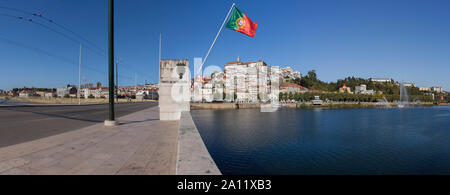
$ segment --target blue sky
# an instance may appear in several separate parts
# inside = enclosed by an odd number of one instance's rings
[[[233,2],[254,21],[259,23],[255,38],[250,38],[240,33],[224,29],[206,64],[222,66],[228,61],[234,61],[239,55],[243,61],[265,60],[269,65],[290,66],[304,73],[315,68],[320,79],[327,81],[333,81],[349,76],[368,78],[375,77],[388,77],[399,81],[414,82],[421,86],[443,86],[445,90],[450,90],[450,6],[449,0],[316,0],[312,1],[290,0],[273,1],[259,0],[213,1],[199,0],[116,0],[116,58],[121,59],[123,65],[119,65],[119,83],[126,85],[134,85],[136,76],[139,83],[158,81],[158,45],[159,33],[163,33],[163,58],[172,59],[190,59],[192,67],[194,57],[204,57],[228,10]],[[38,24],[19,20],[5,15],[33,17],[20,12],[0,8],[0,89],[10,89],[14,87],[61,87],[69,83],[78,84],[78,68],[79,44]],[[14,8],[34,13],[39,13],[72,30],[95,44],[83,49],[83,76],[89,82],[107,82],[107,58],[95,47],[107,48],[107,0],[1,0],[0,7]],[[43,24],[71,36],[71,33],[35,17],[33,21]]]

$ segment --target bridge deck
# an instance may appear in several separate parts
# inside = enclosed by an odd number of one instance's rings
[[[102,124],[98,124],[65,133],[6,147],[0,148],[0,174],[122,174],[175,174],[176,170],[177,148],[177,142],[179,122],[175,121],[159,121],[158,107],[153,107],[119,118],[121,125],[117,127],[106,127]]]

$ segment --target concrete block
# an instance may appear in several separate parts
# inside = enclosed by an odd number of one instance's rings
[[[118,126],[119,125],[118,121],[115,121],[105,120],[104,125],[105,123],[105,126],[109,127]]]

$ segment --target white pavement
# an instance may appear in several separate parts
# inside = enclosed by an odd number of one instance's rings
[[[159,107],[153,107],[117,119],[122,124],[117,127],[106,127],[101,123],[73,131],[11,146],[0,148],[0,174],[95,174],[109,175],[116,174],[162,174],[167,175],[176,173],[179,121],[159,121]]]

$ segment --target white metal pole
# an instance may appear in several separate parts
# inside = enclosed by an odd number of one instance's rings
[[[161,86],[161,55],[162,51],[161,53],[162,47],[162,33],[160,33],[159,46],[159,63],[158,61],[159,72],[158,83],[160,89]],[[159,94],[159,90],[158,88],[158,92]],[[159,102],[158,105],[159,107]],[[151,96],[153,97],[153,95]],[[153,98],[151,99],[153,100]]]
[[[224,20],[222,25],[213,42],[206,55],[204,60],[203,61],[198,73],[197,74],[197,75],[201,73],[203,79],[203,76],[202,69],[211,51],[223,28],[223,27],[225,24],[229,16],[235,5],[235,3],[233,3],[225,19]]]
[[[78,97],[78,104],[81,105],[81,98],[80,100],[81,96],[81,71],[82,55],[82,44],[80,44],[80,48],[79,61],[79,82]]]
[[[159,74],[158,78],[158,82],[161,82],[161,52],[162,36],[160,32],[159,34],[159,57],[158,68],[159,68],[158,70]]]

